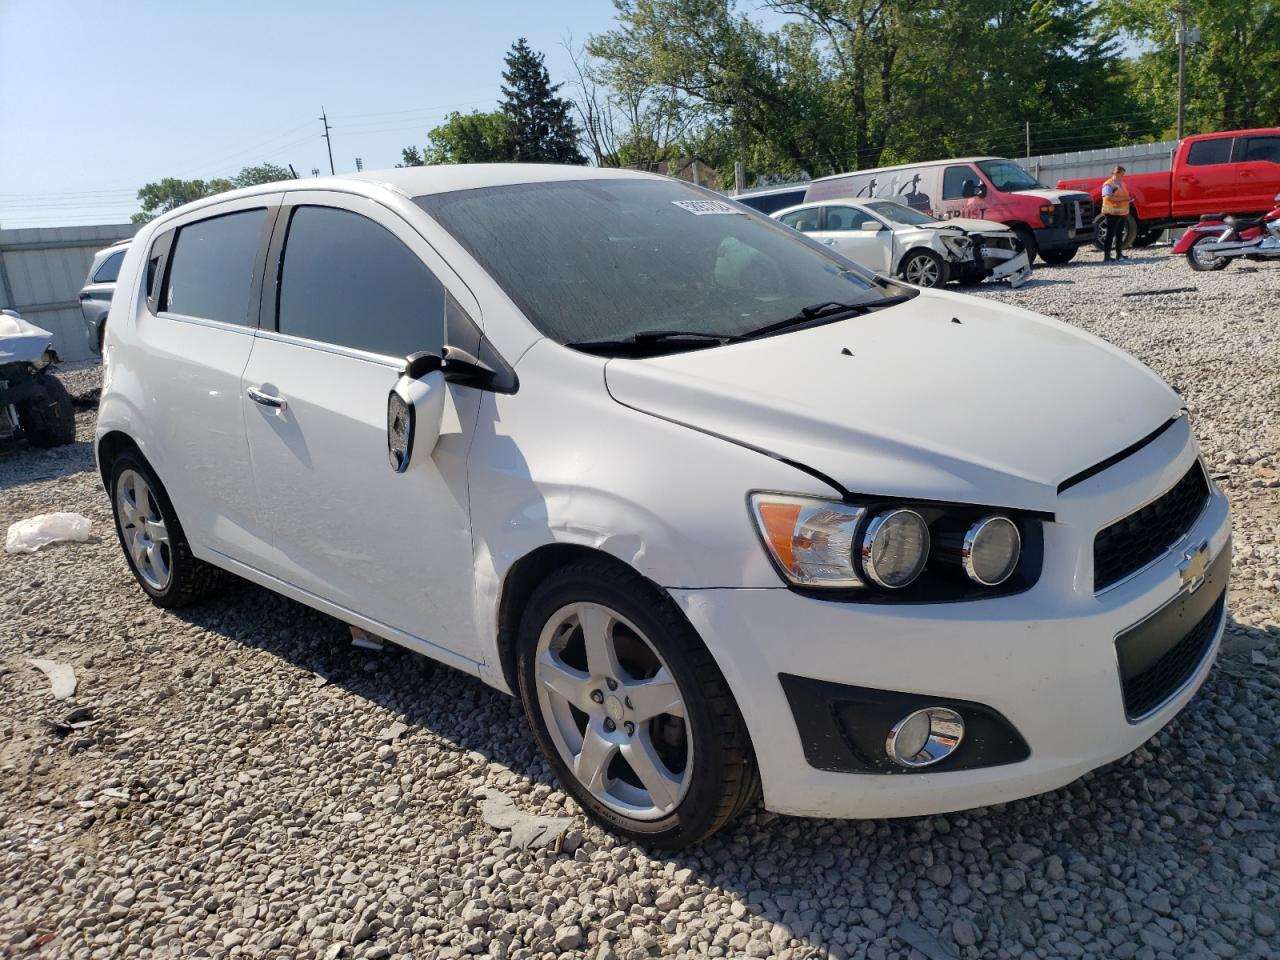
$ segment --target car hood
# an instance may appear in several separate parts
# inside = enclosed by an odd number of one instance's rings
[[[1113,455],[1155,430],[1181,410],[1181,398],[1146,366],[1104,342],[1067,325],[1017,308],[963,295],[923,291],[912,301],[864,316],[771,337],[656,358],[609,360],[604,373],[610,395],[626,406],[754,448],[822,474],[847,492],[1053,511],[1059,482]]]
[[[920,225],[917,229],[938,230],[955,229],[964,233],[980,233],[984,234],[1007,233],[1012,233],[1011,229],[1006,225],[993,221],[971,218],[953,218],[933,224]]]
[[[1069,199],[1079,199],[1081,191],[1077,190],[1045,189],[1031,189],[1012,191],[1018,195],[1032,197],[1049,202],[1059,202]]]

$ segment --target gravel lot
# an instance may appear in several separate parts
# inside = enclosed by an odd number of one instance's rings
[[[126,570],[92,458],[93,409],[80,409],[79,443],[54,451],[0,451],[0,524],[58,509],[92,517],[93,539],[27,556],[0,555],[0,954],[70,957],[523,957],[569,955],[633,958],[697,954],[740,957],[1044,957],[1167,958],[1280,956],[1280,862],[1277,858],[1280,614],[1280,268],[1246,263],[1216,274],[1194,274],[1163,247],[1137,252],[1132,263],[1105,266],[1093,252],[1067,267],[1039,269],[1028,287],[980,292],[1069,320],[1135,353],[1184,392],[1209,463],[1234,503],[1236,558],[1224,655],[1200,694],[1165,731],[1129,757],[1051,794],[990,809],[911,820],[830,823],[754,814],[695,850],[657,857],[591,827],[549,777],[514,700],[404,651],[354,649],[345,626],[242,582],[207,605],[173,615],[150,607]],[[478,788],[501,789],[525,812],[573,818],[559,849],[523,850],[482,819]],[[80,684],[73,698],[57,702],[28,657],[52,658],[73,665]],[[73,394],[96,387],[96,368],[64,371]],[[1129,297],[1117,293],[1180,287],[1194,291]]]

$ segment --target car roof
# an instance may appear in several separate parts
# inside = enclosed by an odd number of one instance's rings
[[[802,203],[777,211],[769,216],[775,217],[798,210],[832,206],[854,206],[867,209],[869,203],[875,202],[884,203],[892,203],[902,206],[908,206],[895,200],[887,198],[873,197],[875,198],[830,198]]]
[[[974,163],[981,161],[1000,159],[1009,159],[993,156],[976,156],[970,157],[944,159],[851,171],[815,179],[810,183],[815,183],[839,179],[847,177],[882,173],[907,169],[944,165]]]
[[[670,178],[644,171],[571,165],[505,163],[489,164],[457,164],[396,168],[351,173],[326,177],[303,178],[266,183],[220,193],[191,202],[157,217],[152,223],[159,225],[175,216],[241,198],[304,190],[332,190],[373,195],[379,187],[412,198],[432,194],[488,187],[548,182],[633,179],[666,180]]]

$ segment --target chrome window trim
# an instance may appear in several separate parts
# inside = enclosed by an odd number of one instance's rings
[[[399,369],[405,366],[405,358],[379,354],[337,344],[310,339],[263,328],[249,331],[256,336],[265,339],[373,363],[393,369]]]
[[[166,311],[161,311],[153,314],[156,318],[202,326],[253,336],[257,329],[253,325],[240,324]]]

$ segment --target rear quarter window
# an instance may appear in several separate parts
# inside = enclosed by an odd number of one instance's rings
[[[185,225],[178,230],[169,262],[167,282],[161,308],[169,313],[245,326],[254,325],[250,315],[250,301],[253,273],[260,249],[267,211],[261,208],[217,216]]]
[[[91,278],[91,282],[96,283],[116,282],[125,251],[120,250],[107,257],[94,273]]]

